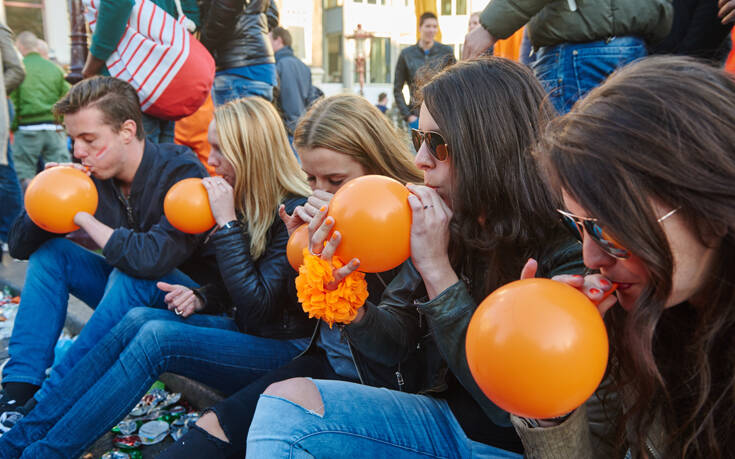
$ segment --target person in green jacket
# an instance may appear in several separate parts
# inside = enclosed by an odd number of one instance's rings
[[[526,24],[535,55],[534,61],[531,65],[535,74],[545,88],[558,112],[562,114],[568,112],[576,101],[602,82],[617,68],[647,55],[647,47],[662,41],[668,35],[673,19],[673,0],[492,0],[482,12],[480,18],[480,25],[466,36],[462,58],[470,58],[478,56],[500,39],[507,38]]]
[[[99,0],[98,8],[97,23],[92,37],[86,62],[82,72],[84,78],[89,78],[98,74],[109,75],[105,62],[115,50],[125,32],[127,22],[135,4],[135,0]],[[143,127],[146,134],[146,139],[154,143],[174,143],[174,121],[156,118],[143,113]],[[180,0],[182,12],[194,27],[200,27],[200,10],[196,0]],[[179,18],[177,0],[152,0],[154,4],[161,8],[174,18]]]
[[[17,175],[24,190],[36,173],[39,160],[61,163],[70,161],[70,154],[66,145],[66,137],[61,126],[57,124],[51,110],[54,104],[66,94],[70,86],[64,79],[64,73],[57,65],[39,55],[38,39],[32,32],[24,31],[19,34],[16,40],[16,46],[23,56],[23,64],[26,70],[26,77],[18,88],[10,94],[16,114],[11,127],[15,134],[12,152]]]

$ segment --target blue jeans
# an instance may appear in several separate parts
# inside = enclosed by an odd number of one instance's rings
[[[175,131],[175,122],[170,120],[166,120],[153,117],[146,114],[143,114],[142,118],[143,126],[147,141],[158,144],[163,143],[174,143]]]
[[[287,363],[304,349],[309,340],[303,339],[290,341],[261,338],[240,333],[231,319],[221,316],[194,315],[184,320],[170,311],[147,308],[134,308],[81,360],[46,400],[38,403],[33,410],[0,439],[0,458],[21,456],[25,458],[66,458],[79,456],[84,449],[126,416],[161,373],[168,371],[195,379],[227,393],[231,393],[271,370]]]
[[[11,150],[10,142],[8,142],[7,159],[8,165],[0,165],[0,204],[0,234],[0,242],[8,242],[8,235],[11,225],[22,209],[22,195],[18,179],[15,170]]]
[[[522,458],[520,455],[470,440],[465,434],[445,401],[426,396],[411,394],[339,381],[314,380],[324,403],[324,414],[320,415],[288,400],[276,396],[261,395],[248,435],[247,458],[319,458],[326,457],[373,458]]]
[[[110,266],[104,258],[64,238],[53,238],[43,244],[30,257],[18,312],[9,345],[10,358],[3,371],[3,382],[22,382],[44,386],[34,397],[40,402],[63,378],[76,363],[122,319],[126,312],[136,306],[153,306],[165,308],[164,298],[165,294],[156,287],[156,281],[134,278]],[[50,377],[46,381],[46,370],[53,363],[54,349],[65,320],[68,298],[71,293],[96,310],[74,343],[59,363],[52,368]],[[164,281],[195,287],[195,283],[183,273],[176,270],[160,279]]]
[[[242,77],[235,75],[224,75],[215,75],[212,92],[212,94],[215,106],[220,106],[232,100],[250,96],[259,96],[269,101],[273,101],[273,86],[267,83]]]
[[[552,102],[559,114],[566,114],[578,99],[582,98],[591,90],[602,83],[614,70],[648,54],[644,41],[635,37],[617,37],[611,39],[585,43],[570,43],[547,47],[540,47],[531,66],[536,76],[540,81],[549,95]]]

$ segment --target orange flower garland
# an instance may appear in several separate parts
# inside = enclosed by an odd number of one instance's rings
[[[310,318],[315,317],[325,321],[331,328],[334,322],[348,324],[356,317],[357,311],[365,302],[368,296],[367,283],[364,278],[364,273],[353,272],[340,282],[336,290],[327,290],[325,285],[334,280],[332,273],[332,266],[337,269],[345,265],[337,257],[333,257],[332,264],[309,253],[307,249],[303,249],[303,263],[299,269],[299,274],[295,280],[298,298],[305,312],[309,314]]]

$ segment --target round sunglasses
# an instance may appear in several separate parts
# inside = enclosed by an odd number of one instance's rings
[[[630,251],[625,248],[612,238],[598,222],[598,219],[594,218],[577,216],[563,210],[557,209],[561,216],[562,221],[564,225],[581,244],[586,230],[593,241],[599,245],[601,249],[614,258],[622,260],[628,259],[631,255]],[[676,213],[680,208],[677,207],[658,219],[657,222],[660,223]]]
[[[432,131],[423,131],[416,129],[411,129],[411,133],[414,149],[418,152],[422,144],[425,142],[432,156],[439,161],[445,161],[449,154],[449,147],[443,138],[439,133]]]

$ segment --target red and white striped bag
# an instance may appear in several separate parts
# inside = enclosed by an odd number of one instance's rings
[[[137,91],[142,111],[157,118],[176,120],[194,113],[205,101],[212,88],[215,70],[214,60],[204,46],[186,30],[186,17],[181,13],[178,21],[150,0],[136,0],[124,33],[116,49],[105,62],[111,76],[129,82]],[[92,33],[95,29],[98,0],[83,0],[86,18]]]

